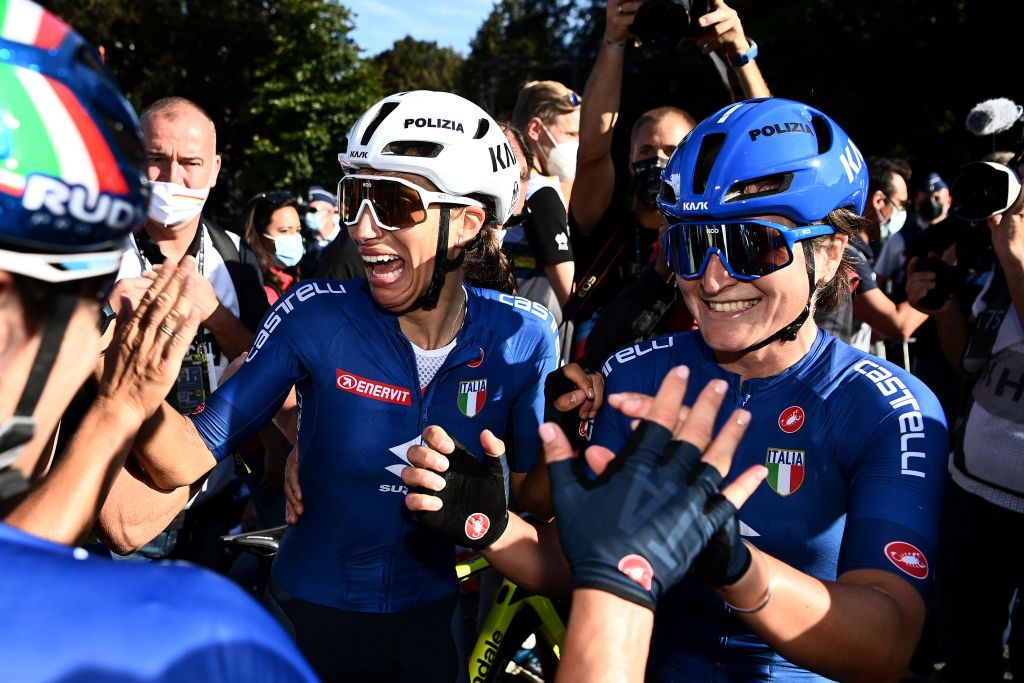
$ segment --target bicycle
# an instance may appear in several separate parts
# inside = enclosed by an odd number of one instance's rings
[[[526,680],[535,683],[553,680],[565,635],[565,625],[556,607],[550,599],[526,591],[502,576],[501,583],[469,655],[469,679],[471,683],[494,683]],[[271,564],[287,525],[224,536],[220,539],[229,549],[253,553],[260,561],[261,585],[257,587],[260,596],[269,576]],[[456,576],[460,582],[464,582],[490,568],[489,562],[481,554],[455,564]],[[535,635],[537,644],[535,651],[541,666],[540,676],[515,662],[515,657],[530,635]]]

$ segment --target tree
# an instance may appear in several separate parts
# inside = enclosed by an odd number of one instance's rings
[[[221,176],[208,204],[208,213],[229,224],[234,221],[238,206],[254,193],[277,188],[300,188],[311,183],[329,184],[340,174],[333,155],[342,147],[344,130],[380,94],[372,73],[348,35],[352,27],[349,11],[333,0],[149,0],[145,3],[123,0],[83,3],[78,0],[44,0],[43,4],[70,23],[105,54],[105,58],[134,106],[139,109],[162,97],[175,94],[193,100],[208,112],[218,128],[218,148],[224,160]]]
[[[420,89],[459,93],[461,86],[461,72],[465,59],[451,48],[440,48],[436,42],[421,41],[407,36],[394,43],[392,47],[376,56],[373,61],[379,71],[383,90],[387,93],[401,92]]]

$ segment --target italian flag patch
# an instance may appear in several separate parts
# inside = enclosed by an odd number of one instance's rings
[[[767,484],[778,494],[784,496],[790,495],[799,489],[805,478],[805,461],[806,455],[805,451],[774,448],[768,448],[765,464],[768,470]]]
[[[459,385],[459,390],[457,402],[460,410],[466,417],[474,417],[481,412],[486,402],[487,394],[487,379],[478,379],[480,380],[461,381]]]

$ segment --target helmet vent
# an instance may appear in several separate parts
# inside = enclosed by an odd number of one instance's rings
[[[814,129],[816,138],[818,145],[818,155],[824,154],[830,150],[832,146],[833,139],[831,127],[828,122],[823,116],[815,114],[812,118],[811,122]]]
[[[659,198],[663,203],[674,205],[678,199],[672,186],[669,183],[662,181],[659,194]]]
[[[725,133],[710,133],[701,140],[701,145],[699,150],[692,180],[693,193],[699,195],[705,192],[710,175],[718,155],[727,136]]]
[[[395,141],[386,145],[381,152],[382,155],[386,155],[415,157],[436,158],[444,148],[442,144],[420,141]]]
[[[387,102],[381,106],[376,115],[364,132],[360,142],[360,146],[367,146],[373,135],[381,124],[400,104],[396,102]]]
[[[725,203],[784,193],[790,189],[794,176],[791,172],[741,181],[733,185],[725,195],[723,201]]]
[[[480,139],[484,137],[488,131],[490,126],[490,122],[485,118],[480,118],[478,123],[478,127],[473,137],[474,141]]]

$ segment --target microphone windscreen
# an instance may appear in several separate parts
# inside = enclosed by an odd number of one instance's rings
[[[1006,98],[996,98],[979,103],[969,112],[965,124],[968,131],[978,136],[982,136],[1000,133],[1012,127],[1021,117],[1023,109],[1014,102]]]

